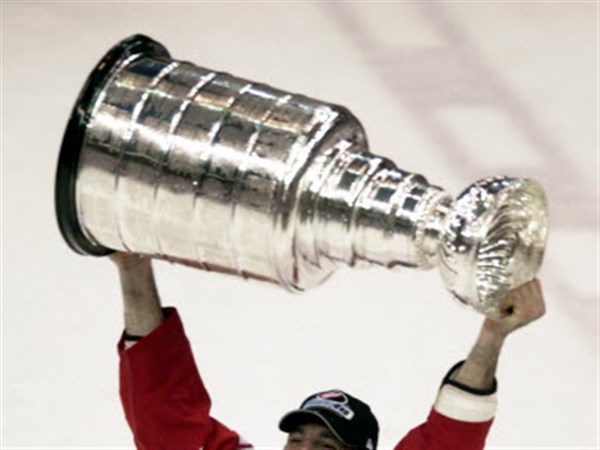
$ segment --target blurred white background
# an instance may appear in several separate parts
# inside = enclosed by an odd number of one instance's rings
[[[118,401],[116,341],[123,325],[116,271],[107,260],[75,255],[61,239],[54,216],[53,183],[61,138],[75,98],[94,65],[114,43],[141,31],[166,45],[173,57],[349,107],[365,125],[373,152],[392,157],[401,168],[419,173],[456,194],[475,179],[499,173],[537,178],[547,189],[550,208],[550,236],[542,274],[549,312],[543,320],[513,335],[505,349],[499,370],[500,408],[488,442],[488,449],[598,449],[598,2],[480,2],[350,3],[2,2],[2,449],[101,449],[134,448]],[[381,428],[380,449],[389,449],[410,429],[425,419],[445,370],[468,352],[482,318],[452,302],[437,271],[340,270],[324,286],[298,297],[277,288],[164,263],[155,264],[163,301],[180,309],[202,373],[214,401],[214,415],[262,449],[281,448],[285,437],[276,429],[279,417],[313,391],[337,386],[367,400],[379,417]]]

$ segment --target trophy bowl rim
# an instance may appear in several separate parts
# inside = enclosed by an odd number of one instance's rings
[[[87,127],[91,119],[93,107],[99,95],[114,74],[125,61],[136,55],[163,58],[171,56],[164,46],[143,34],[134,34],[116,44],[103,56],[90,73],[80,91],[73,107],[64,133],[58,160],[55,182],[55,211],[60,231],[64,239],[71,249],[77,253],[98,256],[110,254],[113,250],[90,240],[84,233],[81,225],[78,219],[76,201],[76,182],[79,162]]]

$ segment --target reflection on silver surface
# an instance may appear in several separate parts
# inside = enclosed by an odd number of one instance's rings
[[[510,289],[534,278],[542,260],[546,232],[546,218],[545,197],[540,185],[530,180],[501,177],[496,177],[478,181],[458,197],[446,222],[440,248],[441,262],[440,268],[448,289],[462,302],[469,305],[477,298],[476,309],[492,317],[500,316],[499,303]]]
[[[456,201],[440,188],[429,184],[423,176],[399,170],[392,161],[369,153],[362,125],[347,109],[178,61],[141,54],[131,56],[114,70],[94,102],[80,155],[75,190],[77,218],[87,240],[109,248],[149,254],[204,268],[270,281],[292,290],[304,290],[322,282],[339,264],[426,267],[439,265],[448,289],[461,301],[490,316],[499,315],[498,302],[507,290],[533,277],[541,264],[546,234],[545,201],[541,188],[533,181],[503,177],[484,180],[469,187]]]

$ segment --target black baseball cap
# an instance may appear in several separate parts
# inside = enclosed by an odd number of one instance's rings
[[[280,420],[279,429],[284,432],[291,433],[299,426],[316,420],[326,426],[343,445],[363,450],[376,450],[379,430],[378,423],[369,406],[360,400],[340,390],[330,390],[311,395],[301,404],[300,408],[289,412]]]

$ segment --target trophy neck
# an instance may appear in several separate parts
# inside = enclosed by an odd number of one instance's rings
[[[301,223],[308,225],[300,228],[300,232],[312,234],[309,238],[301,235],[297,240],[297,249],[305,259],[321,266],[332,260],[353,266],[374,264],[389,267],[400,266],[427,268],[437,264],[440,237],[452,200],[441,188],[429,184],[423,176],[400,170],[390,160],[369,153],[364,145],[343,141],[323,152],[313,169],[314,176],[310,181],[305,200],[300,210]]]

